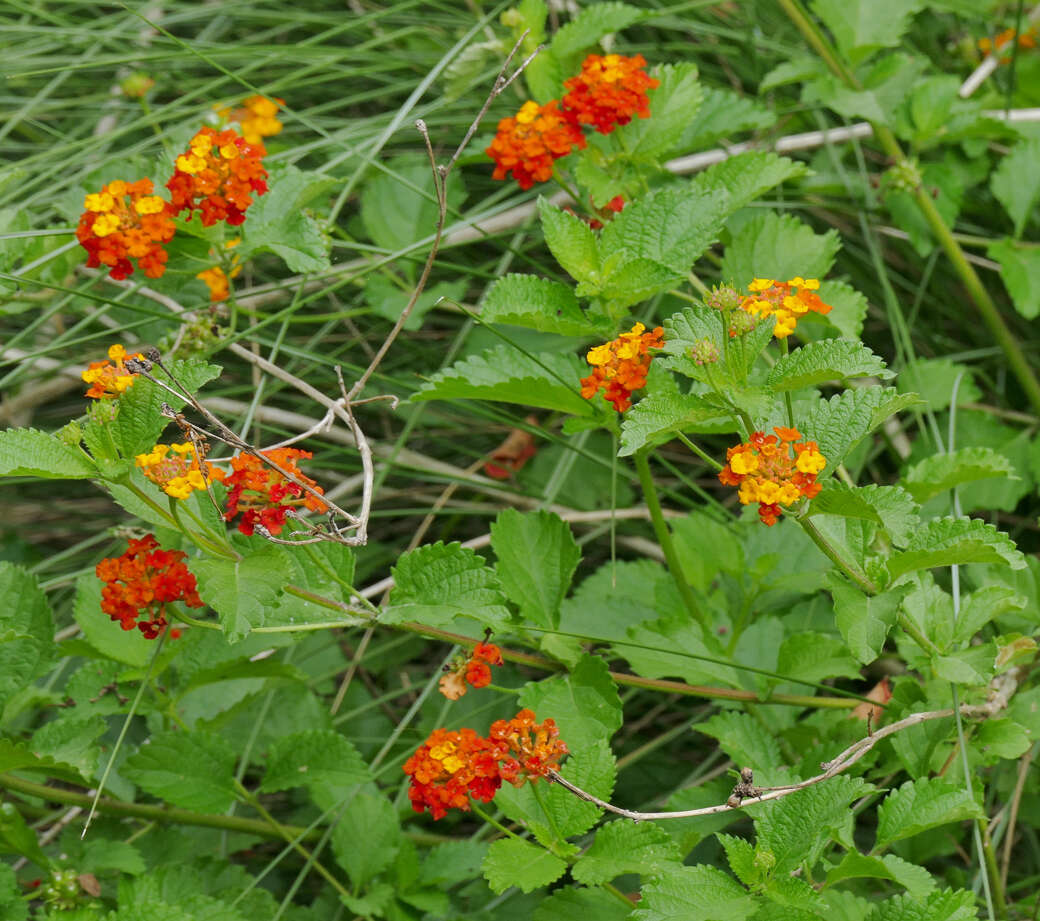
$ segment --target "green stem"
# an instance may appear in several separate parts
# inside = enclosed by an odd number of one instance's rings
[[[607,883],[602,883],[601,886],[604,890],[624,903],[630,910],[634,907],[634,903],[615,886],[609,882]]]
[[[982,847],[990,885],[990,891],[993,901],[996,917],[1002,921],[1007,918],[1007,904],[1000,871],[998,867],[994,849],[988,830],[986,819],[976,819],[977,828],[982,840]]]
[[[634,456],[635,466],[650,514],[655,533],[666,559],[667,565],[688,613],[707,633],[709,624],[697,601],[692,589],[684,578],[679,560],[671,536],[664,518],[657,491],[648,462],[646,451],[639,451]]]
[[[677,432],[676,436],[681,441],[693,452],[717,471],[722,471],[723,465],[700,448],[691,440],[681,432]]]
[[[540,787],[535,778],[530,780],[531,791],[539,807],[545,816],[549,825],[553,835],[557,842],[562,843],[566,843],[566,837],[561,832],[557,824],[555,817],[552,812],[545,803]]]
[[[899,625],[920,647],[933,656],[941,655],[941,651],[906,614],[901,611],[898,615],[898,621]]]
[[[521,837],[500,823],[487,813],[471,800],[470,805],[472,811],[484,821],[508,837],[523,841]]]
[[[844,558],[825,538],[810,519],[804,518],[796,518],[803,529],[821,551],[858,586],[861,590],[870,595],[875,595],[879,593],[879,589],[862,571],[859,567]]]
[[[790,428],[795,428],[795,426],[792,397],[790,390],[784,390],[784,397],[787,416],[787,423]],[[789,355],[790,349],[788,338],[785,337],[780,340],[782,354],[785,358]]]

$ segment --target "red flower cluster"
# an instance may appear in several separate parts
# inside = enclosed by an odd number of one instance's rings
[[[486,152],[496,163],[493,178],[503,180],[510,171],[522,189],[530,189],[535,182],[545,182],[552,177],[554,161],[569,154],[576,146],[579,150],[586,146],[585,138],[580,129],[559,110],[557,101],[553,100],[541,106],[533,101],[526,102],[515,116],[503,119],[499,123],[496,135]]]
[[[176,170],[166,186],[171,195],[171,211],[176,214],[184,210],[200,212],[203,226],[211,226],[221,220],[235,226],[244,223],[246,210],[253,202],[253,194],[262,195],[267,191],[267,173],[261,162],[266,152],[262,145],[248,143],[231,127],[219,132],[205,125],[193,137],[186,152],[176,159]]]
[[[660,81],[647,75],[644,69],[647,63],[640,53],[631,58],[612,53],[604,56],[589,54],[583,63],[580,74],[565,81],[564,86],[568,91],[561,101],[566,114],[579,124],[594,126],[596,131],[602,134],[610,134],[617,126],[627,124],[635,114],[644,119],[650,115],[647,91],[659,87]]]
[[[237,527],[245,535],[252,535],[257,524],[261,525],[273,535],[278,535],[284,525],[287,511],[301,506],[318,513],[326,511],[327,505],[252,454],[239,454],[231,459],[232,473],[223,480],[229,489],[225,520],[231,522],[240,512],[243,516]],[[265,457],[319,493],[322,489],[298,468],[296,460],[312,458],[312,453],[293,448],[279,448],[263,452]]]
[[[467,683],[474,688],[482,688],[489,685],[492,677],[490,667],[503,665],[501,650],[496,645],[485,642],[479,642],[474,647],[469,657],[461,660],[440,679],[439,691],[450,700],[457,700],[467,692]]]
[[[96,565],[96,576],[103,581],[101,608],[114,621],[120,622],[123,630],[132,630],[136,626],[146,638],[153,639],[167,626],[166,605],[180,600],[193,609],[204,606],[196,591],[196,580],[184,564],[186,553],[162,550],[154,536],[150,534],[139,540],[131,539],[126,552],[121,557],[104,559]],[[179,631],[172,631],[171,636],[178,637]]]
[[[82,214],[76,232],[76,237],[88,253],[88,267],[109,266],[109,276],[120,281],[133,273],[134,267],[130,260],[134,259],[147,277],[156,278],[163,276],[168,255],[162,245],[171,241],[176,228],[168,213],[166,202],[154,193],[151,179],[142,179],[132,183],[116,180],[103,186],[100,192],[86,195]]]
[[[727,464],[717,476],[724,485],[739,486],[739,499],[742,504],[759,503],[759,515],[762,522],[768,526],[775,524],[781,513],[781,506],[790,506],[804,497],[813,499],[822,488],[815,478],[825,467],[827,462],[814,441],[802,442],[802,434],[795,428],[775,427],[776,435],[767,436],[762,432],[753,433],[748,443],[729,448],[727,452]]]
[[[494,723],[487,738],[478,735],[471,729],[452,730],[436,729],[427,740],[404,764],[404,772],[410,776],[409,798],[416,812],[430,811],[435,820],[444,817],[450,807],[469,812],[469,797],[488,803],[505,780],[517,786],[547,775],[549,771],[558,769],[560,758],[569,752],[551,718],[537,725],[533,712],[524,708],[511,720],[499,720]]]
[[[593,368],[593,372],[581,380],[581,395],[586,399],[591,399],[602,389],[607,400],[613,404],[618,412],[623,412],[630,407],[632,393],[646,385],[646,376],[653,357],[649,352],[663,347],[663,327],[656,327],[652,332],[646,332],[643,323],[636,323],[630,332],[621,334],[617,339],[591,349],[587,354],[586,360]]]
[[[124,363],[127,353],[122,345],[116,344],[108,348],[108,360],[91,362],[87,370],[83,371],[80,377],[91,386],[84,396],[96,399],[105,399],[116,398],[132,385],[137,375],[127,370]],[[143,358],[139,354],[134,357]]]

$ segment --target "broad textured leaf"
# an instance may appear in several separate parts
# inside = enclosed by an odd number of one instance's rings
[[[27,476],[50,479],[78,479],[98,476],[97,466],[81,449],[67,445],[53,435],[29,428],[16,428],[0,431],[0,476]]]
[[[591,744],[598,739],[609,739],[622,724],[621,708],[617,689],[602,658],[585,654],[567,677],[560,677],[527,683],[519,696],[519,705],[533,710],[539,721],[551,716],[558,725],[561,737],[572,751]]]
[[[230,642],[236,642],[248,634],[252,628],[264,624],[266,612],[274,606],[279,593],[287,581],[283,570],[284,554],[275,547],[264,545],[237,561],[222,559],[189,559],[189,569],[196,576],[199,595],[219,616],[225,634]]]
[[[963,643],[969,640],[984,626],[992,620],[1009,611],[1019,611],[1025,609],[1029,603],[1027,598],[1006,586],[996,585],[987,585],[963,597],[951,638],[955,643]]]
[[[703,94],[696,66],[688,62],[676,64],[667,64],[654,71],[661,83],[657,89],[649,91],[650,118],[633,118],[629,124],[617,129],[622,136],[625,147],[637,159],[654,161],[675,152],[689,122],[699,108]]]
[[[909,25],[910,18],[924,5],[921,0],[814,0],[812,8],[828,27],[842,52],[857,64],[879,48],[897,45]]]
[[[588,224],[543,198],[539,198],[538,205],[545,241],[559,265],[576,280],[582,282],[593,282],[598,279],[600,264],[596,237]]]
[[[1000,275],[1016,309],[1021,316],[1027,319],[1035,319],[1040,313],[1040,249],[1033,247],[1025,248],[1017,246],[1009,238],[990,244],[986,254],[1000,264]]]
[[[415,401],[442,399],[472,399],[512,403],[566,412],[576,415],[593,415],[591,403],[580,396],[579,381],[588,373],[588,367],[582,364],[576,356],[545,353],[530,356],[510,346],[500,345],[481,354],[469,357],[434,375],[411,397]]]
[[[838,235],[832,230],[818,235],[807,225],[792,215],[767,212],[748,221],[734,236],[724,255],[721,271],[722,279],[742,289],[756,277],[772,278],[783,281],[796,276],[822,279],[830,269],[840,246]]]
[[[74,783],[81,782],[78,772],[72,765],[61,765],[49,757],[41,757],[29,749],[28,744],[20,744],[8,739],[0,738],[0,773],[19,771],[39,772],[53,778],[57,778]]]
[[[29,903],[24,900],[14,872],[8,864],[0,862],[0,915],[9,921],[24,921],[28,917]]]
[[[431,626],[449,627],[457,616],[472,618],[484,626],[499,627],[509,620],[509,614],[497,575],[478,554],[458,543],[437,542],[403,554],[391,570],[396,584],[390,595],[389,606],[382,614],[381,621],[388,623],[415,621]]]
[[[626,907],[619,899],[600,888],[567,887],[558,889],[538,904],[532,916],[532,921],[559,921],[564,918],[586,918],[592,921],[628,921],[631,913],[631,907]]]
[[[894,376],[881,358],[860,342],[846,339],[827,339],[815,342],[811,342],[779,358],[769,374],[766,384],[777,391],[797,390],[831,381],[842,381],[856,377],[873,376],[884,379]]]
[[[602,884],[626,873],[637,873],[645,878],[659,876],[664,871],[678,868],[682,859],[677,843],[667,831],[652,823],[638,824],[625,820],[608,822],[598,830],[592,845],[572,868],[572,876],[576,881],[590,885]]]
[[[628,250],[620,250],[613,253],[604,262],[602,278],[594,283],[578,284],[577,293],[583,296],[599,296],[608,301],[614,311],[640,302],[654,295],[678,286],[686,277],[653,260],[641,257],[632,258]]]
[[[1040,198],[1040,138],[1032,138],[1018,143],[1001,161],[992,175],[990,187],[994,195],[1002,204],[1014,223],[1016,239],[1021,236],[1034,206]]]
[[[862,487],[848,485],[837,480],[828,480],[819,494],[812,502],[809,509],[809,515],[821,514],[862,519],[879,524],[885,529],[895,546],[904,547],[918,522],[917,504],[909,493],[900,486],[881,486],[874,484]]]
[[[892,415],[919,402],[915,394],[898,394],[894,388],[871,386],[851,388],[816,405],[800,428],[807,438],[816,441],[827,462],[825,473],[833,470],[862,439]]]
[[[666,391],[649,393],[623,416],[619,456],[629,456],[647,445],[657,445],[669,440],[677,432],[697,431],[700,424],[709,423],[710,431],[719,431],[721,426],[728,430],[735,430],[736,423],[730,417],[722,415],[721,410],[693,394],[682,394]]]
[[[145,791],[174,805],[207,813],[223,813],[235,800],[234,776],[235,750],[228,741],[216,734],[199,730],[183,731],[177,730],[157,733],[125,761],[120,773]]]
[[[332,730],[315,729],[291,734],[280,738],[268,753],[267,766],[260,789],[264,792],[272,792],[315,784],[347,787],[371,780],[368,767],[353,744],[341,734]]]
[[[496,893],[501,893],[512,886],[516,886],[523,892],[527,893],[548,885],[563,875],[567,868],[566,862],[543,848],[518,838],[505,838],[492,842],[483,864],[483,873],[490,889]]]
[[[769,769],[783,762],[779,746],[775,737],[750,715],[733,711],[725,711],[695,725],[696,731],[718,740],[720,748],[730,757],[739,768],[750,767],[757,771]]]
[[[720,834],[717,839],[724,849],[730,869],[742,883],[750,888],[756,886],[761,882],[765,866],[756,866],[755,858],[756,854],[754,845],[745,839],[730,835]]]
[[[766,192],[789,179],[802,177],[809,171],[804,164],[768,151],[748,151],[729,158],[711,166],[692,181],[692,186],[706,191],[723,190],[728,194],[727,212],[732,213],[758,199]],[[709,100],[714,93],[721,91],[710,90]]]
[[[912,466],[906,473],[903,480],[904,486],[917,502],[924,503],[933,497],[964,483],[995,477],[1017,479],[1014,467],[1007,457],[987,447],[966,447],[952,452],[933,455]]]
[[[83,715],[66,712],[37,729],[32,738],[33,750],[42,757],[50,758],[57,762],[74,765],[84,778],[91,779],[96,775],[101,751],[98,739],[108,731],[108,725],[100,715]]]
[[[729,89],[706,86],[703,99],[695,115],[685,129],[678,146],[681,151],[699,150],[709,147],[718,139],[731,136],[735,132],[757,131],[772,126],[777,120],[775,113],[751,96],[741,95]]]
[[[977,921],[979,916],[976,907],[976,897],[974,893],[964,890],[940,890],[929,894],[921,901],[910,894],[898,896],[875,904],[870,912],[865,916],[864,921]]]
[[[862,118],[886,124],[893,120],[921,76],[924,65],[921,57],[892,52],[877,58],[859,79],[863,89],[852,89],[830,72],[823,73],[803,88],[802,102],[820,103],[849,118]]]
[[[8,561],[0,561],[0,716],[9,700],[47,670],[53,661],[55,655],[53,614],[46,596],[34,575]]]
[[[956,363],[948,359],[918,359],[907,364],[899,373],[898,388],[900,392],[917,394],[936,413],[948,408],[955,391],[958,405],[982,399],[982,393],[974,382],[974,375],[970,366]]]
[[[837,866],[828,871],[827,878],[828,886],[847,879],[860,878],[872,878],[890,880],[903,886],[911,897],[918,899],[924,898],[937,887],[935,880],[925,868],[909,862],[893,854],[888,854],[880,857],[861,854],[855,851],[848,851]]]
[[[571,21],[563,25],[555,34],[550,45],[550,52],[564,64],[574,64],[570,59],[595,45],[605,36],[623,29],[644,17],[646,13],[638,8],[619,2],[604,2],[594,4],[579,11]]]
[[[724,333],[721,314],[702,304],[695,304],[666,319],[663,324],[665,335],[664,353],[672,358],[669,366],[686,376],[709,384],[712,389],[720,388],[733,390],[744,385],[747,375],[772,337],[772,323],[762,323],[753,331],[744,335],[731,348],[729,338]],[[717,362],[709,366],[696,365],[688,356],[689,350],[706,339],[715,346],[720,356]]]
[[[876,659],[880,653],[889,631],[897,619],[899,604],[910,587],[902,586],[874,596],[867,595],[859,589],[832,572],[829,576],[829,586],[834,602],[836,624],[851,652],[862,664],[868,664]]]
[[[879,806],[877,811],[878,821],[875,849],[886,847],[895,841],[910,837],[931,828],[955,822],[981,817],[985,814],[974,799],[968,795],[963,786],[957,786],[940,779],[924,777],[914,781],[908,781],[888,794]]]
[[[755,913],[760,903],[732,878],[720,870],[707,865],[686,866],[666,874],[644,886],[638,908],[632,913],[632,921],[690,921],[700,919],[715,921],[744,921]]]
[[[467,839],[444,841],[427,851],[419,868],[419,880],[423,885],[440,886],[450,886],[460,882],[467,881],[479,875],[481,866],[488,849],[488,843]]]
[[[36,834],[28,825],[19,811],[12,802],[2,802],[0,806],[0,851],[20,854],[32,861],[42,868],[47,869],[51,867],[51,862],[39,846]]]
[[[530,275],[510,274],[498,279],[488,293],[481,311],[481,318],[484,322],[509,324],[567,336],[583,337],[612,334],[613,330],[607,328],[602,321],[587,316],[582,310],[571,286]]]
[[[1026,565],[1025,558],[1008,536],[991,525],[978,519],[947,517],[926,522],[911,537],[906,550],[891,555],[885,563],[893,580],[905,573],[916,570],[970,563],[1005,563],[1013,569],[1023,569]]]
[[[346,809],[342,811],[332,834],[332,847],[337,862],[345,871],[356,888],[361,887],[392,863],[401,845],[401,832],[397,812],[392,802],[377,790],[363,790],[353,795]]]
[[[566,595],[581,557],[581,552],[566,522],[553,513],[542,511],[521,513],[514,509],[504,509],[491,528],[492,548],[498,558],[496,571],[507,597],[519,607],[522,616],[543,627],[557,627],[560,603]]]
[[[777,671],[796,679],[820,682],[827,678],[840,677],[860,679],[859,665],[848,653],[845,646],[835,637],[810,631],[801,631],[785,637],[779,651]]]

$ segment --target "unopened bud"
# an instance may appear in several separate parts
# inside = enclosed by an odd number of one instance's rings
[[[154,79],[142,72],[135,72],[124,79],[120,84],[120,88],[125,95],[131,98],[141,98],[150,90],[154,87],[155,83]]]
[[[727,313],[737,308],[742,300],[741,296],[733,287],[725,285],[715,287],[704,296],[704,303],[709,307]]]
[[[728,331],[731,339],[745,334],[754,330],[758,324],[757,318],[747,312],[738,310],[732,314]]]
[[[692,361],[698,365],[713,364],[719,360],[719,349],[709,338],[704,338],[694,343],[688,350],[688,354]]]

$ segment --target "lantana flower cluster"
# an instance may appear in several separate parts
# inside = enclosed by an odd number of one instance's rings
[[[231,522],[241,513],[242,518],[238,525],[239,532],[251,536],[259,524],[273,535],[278,535],[284,526],[287,513],[301,506],[317,513],[325,512],[328,506],[297,483],[293,482],[252,454],[241,453],[231,459],[232,473],[226,476],[224,483],[229,488],[225,520]],[[262,452],[264,456],[320,494],[323,490],[298,468],[298,460],[312,458],[312,453],[287,446]]]
[[[789,507],[804,498],[814,498],[822,488],[815,479],[828,463],[815,441],[803,441],[803,436],[796,428],[776,427],[773,435],[766,435],[762,432],[754,432],[748,442],[728,449],[726,465],[717,476],[724,485],[739,486],[738,496],[742,504],[759,503],[759,519],[769,527],[779,519],[783,507]]]
[[[492,724],[488,736],[484,738],[468,727],[460,730],[436,729],[405,763],[402,770],[410,777],[409,798],[415,811],[421,813],[428,809],[435,820],[442,819],[450,808],[469,811],[471,798],[484,802],[492,800],[504,780],[518,787],[558,769],[560,759],[569,752],[552,718],[538,724],[532,710],[523,709],[512,720],[499,720]]]
[[[473,648],[469,656],[457,662],[454,667],[446,667],[446,673],[440,678],[439,691],[450,700],[456,700],[467,694],[467,684],[476,689],[487,687],[490,683],[492,675],[490,667],[503,665],[502,653],[497,645],[486,642],[478,642]]]
[[[261,145],[265,137],[275,136],[282,131],[283,126],[277,115],[279,108],[285,104],[283,99],[277,98],[272,99],[259,95],[253,95],[244,100],[239,107],[217,107],[217,111],[224,122],[234,122],[239,125],[243,138],[249,145]]]
[[[212,482],[225,480],[225,472],[206,461],[201,467],[194,445],[190,442],[169,444],[156,444],[150,452],[136,455],[135,462],[147,478],[161,487],[166,494],[177,499],[187,499],[193,491],[204,491]]]
[[[659,326],[648,332],[642,323],[636,323],[630,331],[607,343],[593,348],[587,353],[586,360],[593,368],[592,374],[581,379],[581,395],[586,399],[591,399],[602,389],[606,398],[618,412],[623,412],[631,406],[631,394],[646,385],[647,374],[653,357],[649,352],[663,347],[663,328]]]
[[[510,172],[523,189],[529,189],[536,182],[543,182],[552,178],[555,161],[587,145],[581,126],[589,125],[602,134],[610,134],[617,126],[626,124],[636,115],[644,119],[650,115],[648,91],[659,86],[659,81],[645,73],[646,62],[642,55],[627,57],[615,54],[603,56],[592,54],[586,58],[578,75],[565,81],[564,86],[568,91],[561,100],[552,100],[541,105],[533,101],[525,102],[516,115],[500,120],[495,138],[485,152],[497,163],[492,178],[504,179]]]
[[[167,605],[180,601],[190,608],[204,607],[197,593],[195,578],[185,565],[186,554],[180,551],[163,550],[154,536],[149,534],[140,539],[130,539],[126,553],[118,557],[104,559],[96,565],[96,576],[103,581],[101,608],[114,621],[119,622],[123,630],[132,630],[136,627],[146,638],[155,639],[168,626]],[[171,631],[171,637],[178,635],[176,631]]]
[[[107,351],[108,359],[89,363],[88,367],[81,375],[82,379],[90,385],[84,396],[100,400],[117,398],[132,385],[137,375],[125,368],[126,350],[121,344],[113,344]],[[131,357],[142,358],[139,354]]]
[[[810,312],[826,314],[833,308],[822,301],[816,292],[820,285],[819,280],[796,277],[785,282],[756,277],[748,286],[749,295],[742,300],[739,307],[754,318],[763,319],[773,315],[776,319],[773,335],[779,339],[787,338],[795,329],[798,319]]]
[[[136,264],[148,278],[159,278],[165,273],[168,254],[165,247],[177,232],[173,218],[183,212],[199,212],[204,227],[223,221],[233,226],[242,224],[248,207],[267,190],[261,137],[281,131],[281,124],[274,116],[278,103],[253,96],[244,104],[248,116],[242,116],[243,135],[230,126],[220,131],[205,125],[194,135],[186,152],[177,157],[174,174],[165,185],[171,199],[155,194],[150,178],[129,182],[119,179],[108,183],[98,192],[87,194],[75,236],[88,254],[88,267],[108,266],[111,279],[123,280],[134,272]],[[239,110],[229,112],[237,117]]]

